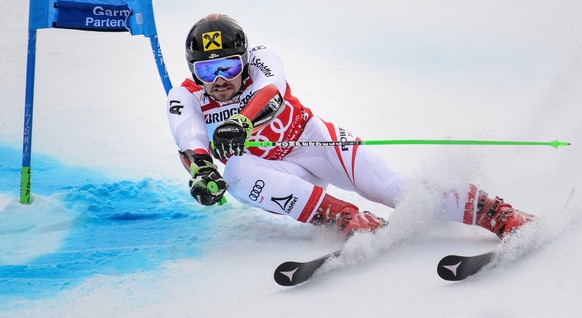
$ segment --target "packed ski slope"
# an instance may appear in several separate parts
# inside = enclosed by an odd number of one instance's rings
[[[323,118],[341,124],[364,139],[435,139],[564,140],[573,144],[557,150],[549,147],[381,146],[376,148],[391,165],[424,181],[413,185],[397,209],[391,210],[334,188],[329,191],[391,220],[390,226],[374,235],[358,235],[348,242],[341,257],[324,266],[311,281],[291,289],[275,285],[272,276],[277,264],[288,260],[307,261],[344,245],[334,233],[243,206],[230,197],[225,207],[200,208],[188,195],[186,172],[181,167],[167,124],[164,95],[146,39],[125,34],[86,33],[62,30],[40,30],[38,36],[32,175],[33,204],[25,206],[18,203],[25,78],[28,2],[1,2],[0,169],[0,317],[514,317],[578,317],[582,309],[579,294],[582,283],[582,196],[582,109],[582,4],[578,1],[351,1],[319,2],[227,1],[219,2],[154,1],[159,36],[172,83],[177,86],[188,75],[183,50],[186,32],[197,19],[213,11],[233,15],[245,28],[252,45],[264,44],[275,48],[284,60],[290,85],[303,103]],[[436,275],[436,264],[445,254],[477,254],[497,247],[499,240],[483,230],[441,220],[431,187],[450,181],[474,182],[523,210],[541,217],[540,222],[527,228],[511,242],[503,243],[503,256],[497,266],[459,283],[444,282]]]

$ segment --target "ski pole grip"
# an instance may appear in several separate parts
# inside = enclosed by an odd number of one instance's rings
[[[211,181],[207,183],[207,189],[211,192],[209,193],[214,193],[218,191],[218,186],[216,182],[215,181]]]
[[[210,193],[216,193],[218,190],[218,186],[216,182],[214,181],[209,181],[207,184],[207,189],[208,189]],[[224,205],[227,202],[225,197],[224,196],[216,203],[220,206]]]

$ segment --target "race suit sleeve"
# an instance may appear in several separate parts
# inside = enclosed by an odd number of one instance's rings
[[[257,88],[257,90],[271,84],[275,85],[281,95],[285,95],[286,88],[287,84],[282,60],[274,51],[264,46],[258,46],[250,49],[248,69],[249,75],[253,82],[253,86]]]
[[[180,151],[191,150],[199,154],[208,154],[209,138],[201,108],[198,101],[195,96],[184,87],[173,87],[168,94],[167,105],[167,113],[171,132],[176,144]]]
[[[284,102],[283,97],[285,94],[287,86],[282,62],[277,54],[263,46],[258,46],[250,50],[248,67],[249,75],[252,79],[253,85],[256,89],[255,93],[244,109],[240,113],[249,119],[253,124],[255,131],[266,125],[276,117],[284,107]]]

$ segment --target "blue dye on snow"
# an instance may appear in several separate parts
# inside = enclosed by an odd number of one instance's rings
[[[48,196],[48,200],[56,200],[63,208],[63,213],[72,214],[74,220],[58,250],[40,255],[24,264],[0,264],[0,299],[7,300],[21,298],[32,299],[54,295],[57,291],[69,288],[96,274],[117,275],[157,269],[165,262],[181,259],[201,257],[207,240],[211,221],[206,213],[198,212],[184,184],[170,181],[147,179],[136,181],[123,180],[119,181],[110,180],[103,176],[99,170],[64,166],[54,159],[38,155],[33,161],[32,189],[34,195]],[[0,180],[0,195],[15,196],[19,193],[18,189],[20,176],[20,150],[0,145]],[[0,211],[0,223],[9,211]],[[10,234],[0,232],[0,236],[10,240]],[[5,223],[2,228],[9,232],[11,227]]]

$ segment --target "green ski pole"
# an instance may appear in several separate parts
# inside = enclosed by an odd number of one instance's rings
[[[381,140],[329,141],[271,141],[255,142],[249,141],[245,142],[245,147],[287,147],[310,146],[345,146],[368,145],[485,145],[490,146],[494,145],[515,146],[550,146],[556,148],[572,145],[570,144],[572,143],[555,140],[549,142],[533,141],[509,141],[487,140],[434,140],[412,139],[406,139],[402,140]]]

